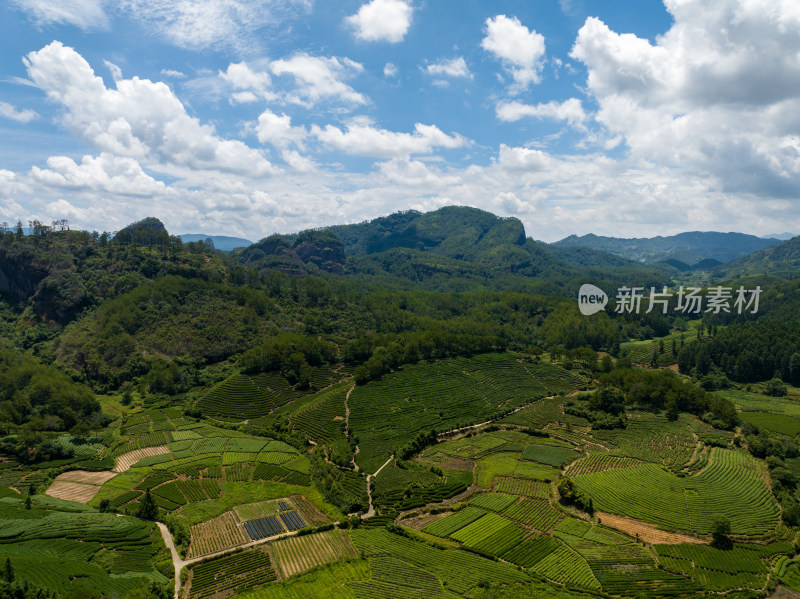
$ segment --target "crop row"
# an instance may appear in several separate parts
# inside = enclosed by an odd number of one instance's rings
[[[247,541],[232,512],[225,512],[220,516],[202,523],[192,526],[191,533],[191,539],[187,557],[192,558],[243,544]]]
[[[482,583],[507,584],[529,580],[527,576],[511,565],[495,562],[463,551],[438,549],[380,529],[372,530],[356,529],[349,534],[357,550],[362,551],[365,557],[386,556],[393,557],[434,573],[440,578],[448,580],[448,590],[458,594],[464,594],[470,589]]]
[[[357,556],[346,534],[341,531],[334,530],[305,536],[297,536],[280,540],[273,543],[272,548],[279,569],[283,577],[287,578],[311,569],[317,566]]]
[[[192,567],[190,592],[189,599],[198,599],[218,594],[227,595],[230,590],[236,593],[267,583],[276,579],[276,575],[266,550],[262,548],[254,548],[234,555],[226,556],[198,564]]]
[[[546,483],[527,478],[522,478],[507,476],[498,476],[496,479],[496,489],[498,492],[530,497],[545,498],[549,497],[549,485]]]
[[[551,528],[563,517],[561,513],[550,505],[549,500],[536,498],[530,499],[525,498],[507,508],[502,512],[504,516],[528,526],[530,526],[544,532]]]

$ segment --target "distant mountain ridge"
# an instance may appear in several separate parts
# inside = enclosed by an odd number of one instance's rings
[[[639,262],[650,264],[675,260],[690,266],[709,259],[724,263],[780,243],[779,239],[764,239],[750,234],[693,231],[670,236],[659,236],[651,238],[619,238],[599,236],[592,234],[581,236],[572,235],[553,244],[558,247],[585,247],[608,252]]]
[[[237,248],[252,245],[252,241],[242,238],[230,236],[198,234],[181,234],[177,236],[184,242],[191,242],[204,241],[210,238],[214,244],[214,248],[226,251],[231,251]]]

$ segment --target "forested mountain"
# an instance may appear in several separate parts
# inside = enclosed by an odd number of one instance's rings
[[[721,278],[735,278],[745,276],[767,274],[788,279],[797,278],[800,274],[800,236],[791,239],[739,258],[731,262],[719,266],[715,269],[717,275]]]
[[[765,239],[751,235],[739,233],[701,232],[684,232],[673,236],[659,236],[651,238],[619,238],[599,236],[592,234],[581,236],[572,235],[551,245],[563,247],[587,247],[612,253],[638,262],[651,263],[677,260],[690,266],[694,266],[701,261],[710,258],[724,263],[754,252],[781,243],[776,239]]]
[[[552,294],[568,294],[576,292],[580,284],[591,278],[612,288],[615,284],[662,285],[668,280],[663,273],[605,253],[586,250],[556,249],[527,237],[522,223],[517,218],[501,218],[484,211],[467,207],[450,206],[426,213],[407,211],[352,225],[338,225],[291,235],[273,235],[234,253],[238,260],[261,271],[276,269],[292,274],[327,272],[347,275],[384,286],[407,288],[419,287],[444,291],[462,291],[476,288],[520,290]]]

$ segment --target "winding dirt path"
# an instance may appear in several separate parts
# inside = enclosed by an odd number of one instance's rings
[[[349,400],[350,395],[357,385],[353,384],[347,392],[345,398],[344,404],[345,408],[345,434],[349,441],[350,436],[349,425],[349,419],[350,415]],[[360,451],[358,444],[355,448],[353,456],[351,460],[353,467],[356,472],[360,472],[360,468],[356,462],[356,457]]]
[[[382,469],[388,465],[394,459],[394,455],[391,455],[383,465],[373,474],[367,475],[367,490],[369,502],[369,510],[361,516],[361,520],[369,518],[375,515],[370,484],[372,479],[378,475]]]

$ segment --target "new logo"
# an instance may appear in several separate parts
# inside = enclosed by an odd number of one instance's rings
[[[589,284],[583,284],[579,290],[578,296],[579,310],[584,315],[591,315],[603,310],[608,302],[608,296],[604,291],[593,285]]]

